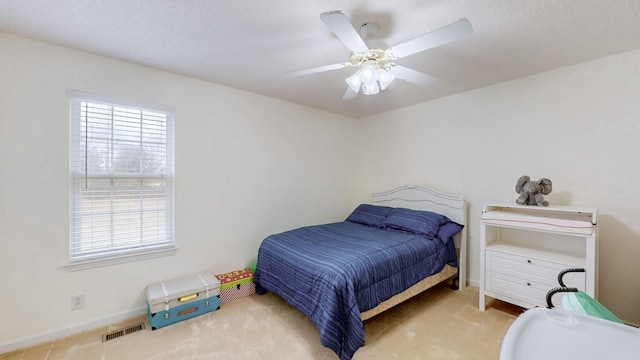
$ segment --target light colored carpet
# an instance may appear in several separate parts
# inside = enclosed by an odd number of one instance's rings
[[[107,359],[184,359],[211,359],[240,360],[251,359],[306,360],[338,359],[334,353],[320,344],[318,331],[310,321],[275,295],[269,293],[262,296],[255,295],[223,305],[220,310],[193,318],[152,332],[146,318],[140,318],[87,332],[57,341],[1,355],[0,359],[64,359],[68,360]],[[468,288],[463,292],[453,291],[441,284],[365,322],[366,344],[355,353],[354,360],[373,359],[463,359],[494,360],[498,358],[502,339],[508,327],[523,309],[495,300],[489,301],[487,311],[481,312],[477,310],[478,288]],[[146,321],[147,329],[102,343],[102,334],[140,321]]]

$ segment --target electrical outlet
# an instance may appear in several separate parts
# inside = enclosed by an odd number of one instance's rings
[[[75,295],[71,296],[71,310],[75,310],[80,309],[85,307],[85,295],[83,294],[78,294],[80,295]]]

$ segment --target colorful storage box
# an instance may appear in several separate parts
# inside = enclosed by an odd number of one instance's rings
[[[220,305],[225,304],[238,299],[255,294],[255,285],[253,282],[253,272],[250,267],[244,269],[216,275],[215,276],[220,282]]]
[[[147,286],[148,314],[150,323],[153,330],[206,313],[219,309],[220,303],[220,283],[216,277],[208,273],[204,273],[152,284]]]

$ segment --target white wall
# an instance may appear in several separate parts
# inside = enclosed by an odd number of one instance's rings
[[[146,304],[145,286],[149,283],[202,271],[220,272],[233,270],[247,265],[255,258],[260,241],[267,235],[297,226],[344,219],[355,201],[352,141],[356,122],[351,119],[193,79],[0,33],[0,211],[0,272],[2,279],[0,289],[0,353],[18,343],[23,345],[87,326],[140,311]],[[68,248],[68,111],[67,88],[128,100],[170,106],[176,111],[176,239],[180,250],[174,256],[68,273],[60,267],[66,263]],[[86,294],[86,308],[70,311],[70,295]]]
[[[431,186],[448,192],[466,194],[469,204],[469,278],[477,284],[479,280],[479,219],[484,203],[515,203],[515,184],[520,175],[529,174],[532,178],[549,177],[553,182],[553,192],[546,197],[552,204],[593,206],[599,208],[600,260],[599,300],[619,317],[640,325],[640,226],[638,204],[640,197],[640,163],[638,159],[640,146],[640,50],[527,77],[359,120],[359,170],[357,187],[360,199],[366,199],[370,191],[379,191],[406,183]]]
[[[478,282],[478,221],[484,202],[515,202],[515,180],[522,174],[553,179],[555,191],[546,197],[554,204],[590,205],[600,207],[600,300],[621,318],[640,324],[640,287],[634,274],[640,273],[640,225],[635,200],[639,198],[640,164],[634,159],[639,149],[640,50],[545,73],[358,120],[327,113],[180,76],[0,33],[0,258],[0,314],[0,353],[12,346],[77,329],[142,309],[145,303],[144,286],[151,282],[200,271],[225,271],[244,266],[254,258],[258,244],[268,234],[297,226],[343,219],[358,201],[367,201],[372,191],[383,191],[402,184],[421,184],[468,196],[469,206],[470,280]],[[165,105],[176,109],[176,235],[180,250],[175,256],[75,272],[62,270],[67,254],[68,230],[68,131],[67,88],[135,101]],[[68,298],[80,292],[86,294],[86,309],[71,311]]]

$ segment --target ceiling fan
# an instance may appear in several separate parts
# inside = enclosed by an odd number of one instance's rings
[[[288,76],[298,76],[351,67],[357,67],[358,71],[344,80],[349,85],[343,99],[347,100],[356,97],[360,90],[366,95],[376,94],[385,89],[397,78],[422,86],[428,86],[436,82],[437,78],[397,64],[394,61],[410,55],[430,49],[471,35],[473,31],[471,24],[467,19],[462,19],[455,22],[392,47],[385,48],[369,47],[366,42],[372,39],[379,27],[374,23],[366,23],[361,27],[359,32],[353,27],[345,15],[340,11],[331,11],[320,14],[320,18],[347,47],[351,51],[349,61],[340,63],[316,67],[287,73]]]

